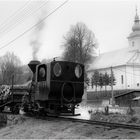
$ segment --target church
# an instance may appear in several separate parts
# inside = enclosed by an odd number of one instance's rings
[[[136,14],[134,20],[134,24],[132,27],[132,31],[127,38],[128,40],[128,47],[126,48],[110,52],[100,54],[100,55],[96,57],[92,63],[90,65],[88,71],[88,77],[91,81],[91,78],[95,70],[96,70],[103,74],[106,73],[111,74],[111,66],[115,79],[116,79],[116,83],[113,87],[114,90],[134,89],[140,89],[140,20],[136,9]],[[90,84],[89,85],[86,91],[95,91],[95,87]],[[100,89],[100,87],[98,87],[97,90],[101,90],[105,90],[104,86]],[[111,86],[107,86],[107,90],[111,90]]]

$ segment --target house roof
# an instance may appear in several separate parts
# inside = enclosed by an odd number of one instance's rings
[[[133,100],[140,100],[140,96],[133,98]]]
[[[93,62],[89,65],[89,69],[87,70],[91,71],[89,70],[99,69],[108,68],[112,66],[112,67],[124,65],[129,64],[129,62],[132,62],[132,60],[138,51],[138,49],[134,47],[135,48],[131,47],[128,47],[126,48],[110,52],[104,53],[103,53],[96,57]],[[134,64],[134,61],[133,62]]]
[[[114,98],[118,98],[126,95],[132,93],[136,92],[140,92],[140,90],[137,90],[131,89],[127,91],[125,91],[122,93],[118,95],[115,95]]]

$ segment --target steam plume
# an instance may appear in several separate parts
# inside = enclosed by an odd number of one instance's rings
[[[42,45],[40,40],[41,38],[41,34],[44,28],[45,24],[44,20],[43,22],[41,22],[44,16],[45,12],[44,11],[40,14],[42,15],[38,18],[37,23],[37,25],[35,29],[34,30],[31,41],[30,40],[30,44],[32,48],[32,56],[34,60],[38,60],[37,53],[39,52],[41,45]]]

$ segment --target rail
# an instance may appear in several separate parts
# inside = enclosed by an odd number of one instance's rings
[[[47,120],[53,120],[51,121],[56,120],[69,121],[76,122],[85,123],[93,125],[99,125],[105,127],[111,127],[113,129],[120,128],[127,129],[131,129],[140,130],[140,125],[133,124],[119,123],[108,122],[102,121],[97,121],[89,120],[74,118],[59,116],[42,116],[38,115],[38,116],[31,114],[33,115],[28,115],[30,114],[24,116],[26,116],[26,117],[38,119]],[[4,112],[4,113],[8,115],[8,113]]]
[[[140,125],[132,124],[128,123],[130,124],[122,123],[117,123],[102,121],[97,121],[91,120],[81,119],[68,117],[60,116],[33,116],[33,115],[30,117],[35,117],[37,119],[41,119],[46,120],[50,119],[48,120],[52,119],[56,120],[57,119],[67,121],[77,122],[90,124],[94,125],[98,125],[114,128],[114,129],[116,128],[131,129],[131,130],[133,129],[140,130]]]
[[[96,121],[90,120],[80,119],[74,118],[62,117],[58,117],[60,118],[67,121],[71,121],[85,123],[97,125],[100,125],[114,128],[118,128],[131,129],[135,129],[140,130],[140,125],[133,124],[119,123],[108,122],[102,121]]]

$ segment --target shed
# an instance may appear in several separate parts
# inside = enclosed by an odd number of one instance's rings
[[[120,106],[131,106],[129,105],[134,106],[140,106],[140,101],[139,103],[140,99],[140,90],[131,90],[133,91],[129,91],[122,94],[118,95],[114,97],[115,99],[115,103]]]

